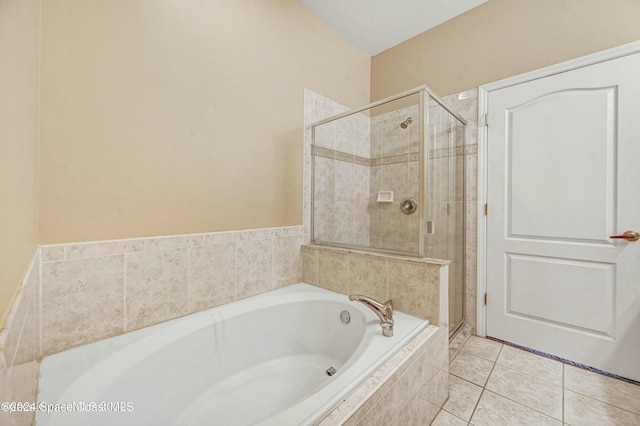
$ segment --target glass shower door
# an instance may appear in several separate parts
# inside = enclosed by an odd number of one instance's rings
[[[428,139],[432,141],[428,156],[429,173],[427,197],[428,215],[433,224],[428,235],[427,251],[429,257],[450,260],[449,273],[449,316],[450,332],[454,332],[464,322],[465,314],[464,310],[465,294],[464,282],[465,246],[464,238],[465,210],[464,180],[465,162],[465,125],[433,99],[429,104],[429,112]]]

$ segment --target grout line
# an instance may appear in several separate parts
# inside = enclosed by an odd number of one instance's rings
[[[486,390],[486,386],[496,365],[496,363],[504,346],[502,345],[494,361],[492,362],[493,364],[491,371],[490,371],[484,384],[481,388],[482,388],[481,393],[477,400],[473,409],[470,417],[468,421],[468,425],[471,425],[471,421],[474,416],[478,406]],[[464,343],[460,345],[459,350],[461,351],[464,345],[468,342],[468,338]],[[477,386],[477,383],[469,382]],[[485,358],[480,358],[483,359]],[[465,380],[467,379],[462,379]]]
[[[387,258],[384,259],[385,263],[385,269],[386,275],[385,279],[386,287],[386,296],[385,300],[390,300],[391,298],[391,296],[389,290],[389,259]]]
[[[127,256],[125,253],[123,256],[123,332],[127,332],[127,268],[128,264],[127,260]]]
[[[187,246],[187,266],[186,287],[187,309],[187,314],[191,313],[190,280],[190,268],[191,250],[193,246]]]
[[[271,253],[270,264],[271,262],[270,269],[270,279],[269,290],[273,290],[279,288],[275,286],[274,274],[275,254],[275,245],[276,247],[275,241],[277,237],[273,236],[270,240],[271,240]]]
[[[346,294],[353,294],[354,292],[352,288],[351,272],[351,268],[350,268],[352,253],[348,252],[346,257],[347,259],[347,283],[348,293]]]
[[[38,351],[37,358],[43,357],[43,338],[42,334],[43,326],[43,307],[42,309],[43,301],[43,265],[41,251],[41,247],[39,247],[37,257],[38,255],[38,281],[37,304],[38,315],[37,317],[38,339]]]
[[[473,418],[481,400],[485,392],[485,388],[483,387],[481,391],[481,393],[476,402],[473,409],[468,421],[468,425],[471,425],[471,421]]]
[[[238,250],[237,241],[233,241],[234,247],[234,301],[238,300]]]
[[[520,401],[517,401],[509,397],[496,392],[493,393],[521,406],[525,407],[529,409],[537,412],[551,419],[558,420],[558,419],[549,414],[539,410],[539,409],[531,407],[528,405]],[[511,369],[508,367],[504,366],[501,364],[496,363],[500,357],[502,351],[506,344],[502,344],[502,346],[494,363],[494,366],[499,365],[504,368]],[[522,374],[526,374],[516,370],[510,369],[519,373]],[[489,376],[490,377],[493,372],[493,368]],[[488,377],[487,382],[488,384],[489,379]],[[491,389],[487,391],[492,392]],[[485,387],[486,389],[486,382]],[[564,419],[563,415],[562,416]]]
[[[499,358],[503,348],[503,346],[502,346],[499,351],[495,361],[493,361],[493,365],[485,382],[483,386],[483,388],[486,388],[487,385],[495,368],[496,364],[497,366],[497,361]]]
[[[462,418],[448,411],[443,408],[443,409],[440,410],[446,412],[450,415],[463,422],[467,425],[471,425],[470,421],[471,417],[470,418],[469,420],[465,420]],[[475,408],[474,409],[475,411]]]

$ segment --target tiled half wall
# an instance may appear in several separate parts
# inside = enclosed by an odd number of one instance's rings
[[[403,312],[428,319],[431,324],[447,327],[448,323],[448,261],[404,257],[331,247],[304,245],[302,249],[302,280],[307,283],[343,294],[364,294],[380,301],[393,300],[394,308]]]

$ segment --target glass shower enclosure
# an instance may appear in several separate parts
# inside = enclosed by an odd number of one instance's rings
[[[425,85],[380,101],[330,117],[312,124],[312,242],[318,244],[390,253],[409,256],[451,260],[449,271],[450,331],[455,331],[464,321],[464,283],[465,167],[466,121],[452,110]]]

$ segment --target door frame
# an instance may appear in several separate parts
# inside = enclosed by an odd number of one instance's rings
[[[487,155],[488,129],[485,118],[488,111],[488,95],[493,91],[584,67],[638,53],[640,53],[640,41],[636,41],[589,55],[567,61],[483,85],[478,87],[478,165],[477,188],[478,193],[477,218],[477,302],[476,335],[481,336],[486,336],[486,326],[487,310],[484,301],[484,296],[487,290],[487,282],[486,278],[487,266],[486,262],[487,242],[486,236],[487,226],[487,217],[485,213],[485,205],[487,201],[488,190],[487,179]],[[489,206],[489,212],[494,209],[499,206]]]

